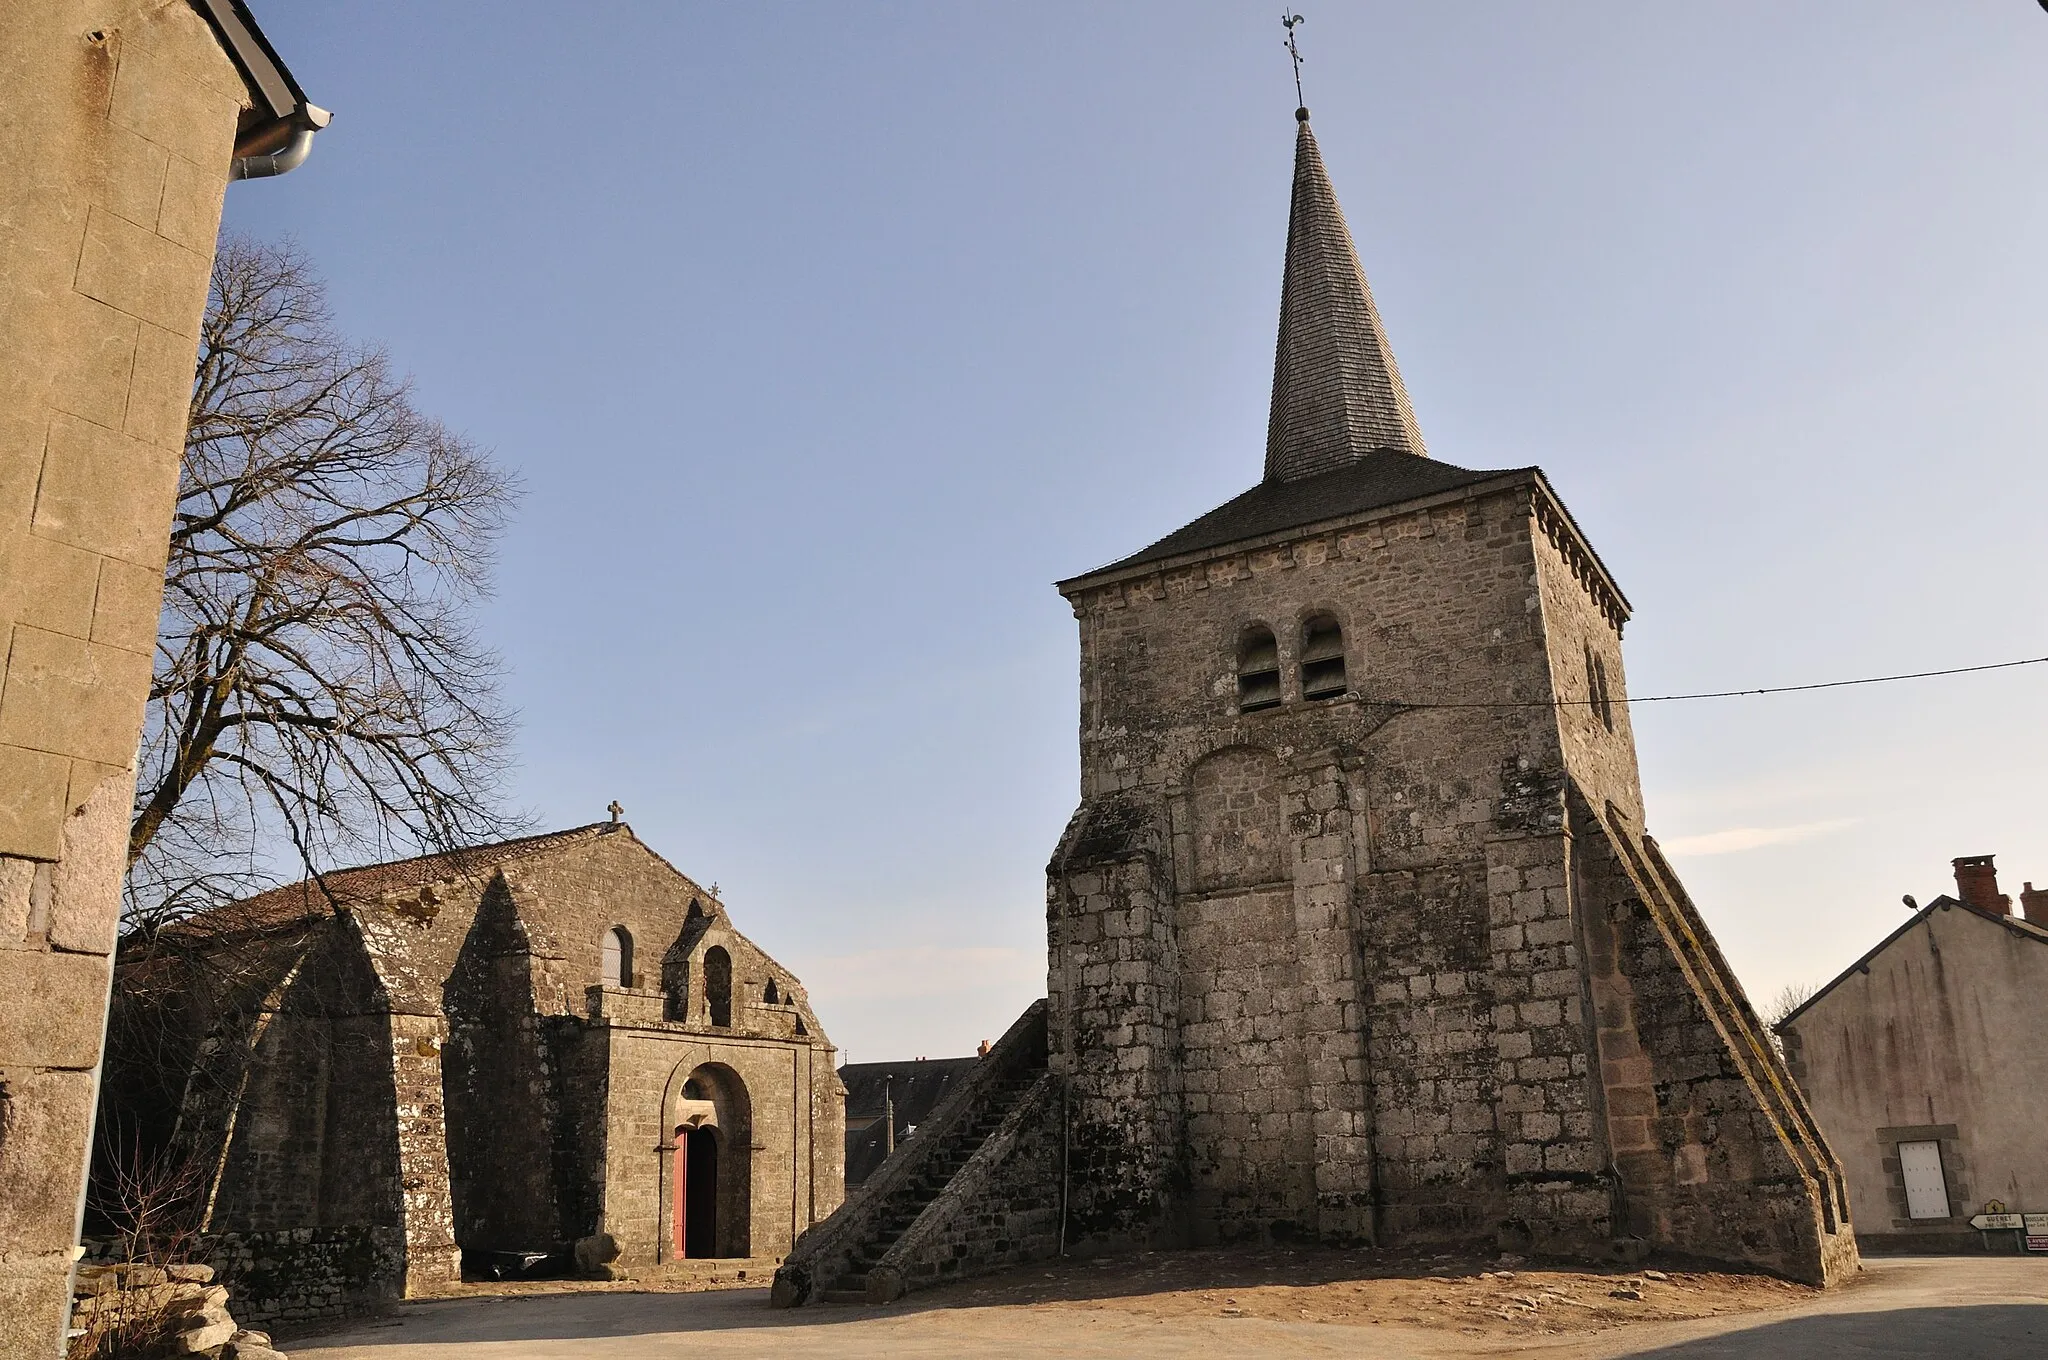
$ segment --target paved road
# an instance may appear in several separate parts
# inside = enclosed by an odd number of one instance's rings
[[[285,1344],[294,1360],[681,1360],[685,1357],[946,1357],[971,1355],[1149,1360],[1222,1352],[1236,1359],[1290,1356],[1446,1357],[1485,1354],[1547,1360],[1804,1360],[1836,1356],[1896,1360],[2048,1357],[2048,1257],[1873,1258],[1857,1283],[1792,1308],[1678,1323],[1648,1323],[1578,1338],[1545,1337],[1483,1345],[1453,1332],[1200,1317],[1157,1320],[1080,1305],[922,1309],[912,1300],[889,1308],[814,1307],[787,1312],[768,1309],[764,1290],[685,1294],[592,1293],[455,1300],[405,1305],[397,1315],[353,1330]]]

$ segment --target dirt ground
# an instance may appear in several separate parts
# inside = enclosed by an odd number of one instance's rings
[[[1077,1303],[1152,1318],[1238,1317],[1359,1327],[1386,1324],[1454,1332],[1488,1339],[1594,1333],[1645,1322],[1702,1318],[1796,1305],[1820,1294],[1818,1290],[1761,1275],[1656,1269],[1604,1270],[1551,1266],[1512,1257],[1497,1259],[1314,1249],[1237,1250],[1131,1254],[1018,1271],[922,1293],[917,1300],[928,1307],[1068,1308]]]
[[[948,1360],[975,1355],[1017,1360],[1169,1360],[1226,1354],[1233,1360],[1376,1357],[1380,1360],[1803,1360],[1822,1355],[1874,1360],[1951,1360],[1957,1356],[2048,1356],[2048,1258],[1872,1258],[1855,1281],[1825,1293],[1757,1276],[1679,1269],[1600,1271],[1500,1260],[1303,1250],[1132,1256],[1024,1269],[927,1292],[884,1306],[824,1305],[777,1311],[759,1286],[687,1289],[642,1280],[591,1286],[544,1282],[406,1303],[390,1314],[282,1342],[294,1360],[856,1360]]]

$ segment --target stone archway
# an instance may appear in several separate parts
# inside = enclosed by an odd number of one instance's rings
[[[696,1065],[678,1086],[673,1086],[665,1123],[672,1131],[669,1165],[665,1167],[663,1259],[745,1258],[751,1254],[751,1101],[744,1083],[734,1070],[719,1062]]]

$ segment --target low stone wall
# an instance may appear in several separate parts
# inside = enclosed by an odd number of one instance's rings
[[[209,1235],[205,1254],[232,1296],[235,1315],[246,1324],[294,1326],[340,1319],[380,1310],[399,1297],[404,1274],[403,1244],[398,1230],[380,1227],[350,1226]]]

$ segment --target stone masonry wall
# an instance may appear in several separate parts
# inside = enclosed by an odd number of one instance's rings
[[[608,1114],[602,1229],[618,1241],[626,1268],[651,1266],[674,1259],[671,1232],[674,1109],[686,1081],[698,1074],[720,1110],[720,1254],[778,1259],[788,1252],[801,1232],[829,1215],[843,1197],[843,1099],[829,1046],[691,1033],[679,1024],[658,1020],[658,1011],[631,1019],[609,1019]]]
[[[1626,606],[1540,481],[1526,474],[1356,517],[1334,529],[1134,571],[1073,589],[1082,637],[1082,804],[1049,871],[1051,1026],[1055,1068],[1072,1079],[1072,1218],[1079,1244],[1311,1236],[1325,1241],[1475,1242],[1575,1254],[1603,1253],[1631,1210],[1612,1151],[1565,794],[1574,783],[1635,827],[1643,816],[1618,641]],[[1695,1031],[1695,1050],[1742,1048],[1739,992],[1696,920],[1661,947],[1714,958],[1679,973],[1730,1024]],[[1812,1275],[1822,1269],[1812,1233],[1788,1254],[1760,1207],[1746,1236],[1677,1229],[1702,1249]],[[1328,616],[1342,625],[1350,692],[1336,699],[1303,700],[1299,666],[1307,619]],[[1283,703],[1266,711],[1236,711],[1236,641],[1257,624],[1278,639]],[[1714,1170],[1717,1201],[1734,1206],[1770,1176],[1727,1164]],[[1722,1094],[1767,1123],[1779,1119],[1776,1086],[1764,1079]],[[1812,1208],[1812,1187],[1794,1176],[1788,1199]]]
[[[1384,700],[1479,701],[1507,688],[1547,698],[1524,501],[1505,495],[1380,517],[1337,533],[1172,569],[1082,598],[1084,821],[1108,793],[1173,829],[1150,958],[1124,962],[1125,984],[1175,998],[1162,1019],[1158,1051],[1193,1054],[1183,1103],[1171,1063],[1157,1084],[1172,1113],[1156,1116],[1153,1186],[1171,1233],[1194,1240],[1257,1233],[1371,1241],[1382,1217],[1398,1231],[1455,1234],[1498,1218],[1499,1156],[1493,1109],[1487,859],[1496,808],[1512,800],[1500,760],[1556,771],[1556,740],[1532,712],[1401,713]],[[1266,768],[1264,795],[1278,800],[1285,912],[1220,895],[1206,867],[1205,759]],[[1103,1015],[1085,1034],[1119,1034],[1129,1005],[1117,992],[1090,988],[1114,918],[1074,903],[1055,922],[1053,989],[1078,974],[1056,1014]],[[1075,1049],[1075,1146],[1116,1141],[1097,1111],[1131,1106],[1122,1068],[1140,1060],[1110,1041],[1096,1057]],[[1301,701],[1298,665],[1303,619],[1331,613],[1345,627],[1351,695],[1317,704]],[[1283,706],[1242,716],[1234,711],[1236,638],[1254,621],[1272,627],[1281,647]],[[1293,942],[1288,962],[1253,965],[1255,986],[1210,988],[1213,956],[1239,966],[1282,926]],[[1054,865],[1055,901],[1087,885]],[[1209,1067],[1244,1089],[1201,1092]],[[1227,1078],[1231,1066],[1271,1064],[1276,1074]],[[1076,1212],[1096,1197],[1076,1182]],[[1376,1115],[1394,1124],[1376,1143]],[[1230,1203],[1274,1206],[1241,1214]]]
[[[9,1001],[0,1011],[0,1354],[52,1354],[69,1304],[70,1262],[90,1131],[133,781],[132,764],[150,672],[171,511],[198,332],[236,123],[246,95],[231,62],[190,5],[148,0],[50,0],[0,7],[0,405],[0,991]]]
[[[1069,1241],[1112,1248],[1174,1239],[1179,1190],[1188,1183],[1179,1045],[1179,967],[1160,815],[1135,797],[1110,795],[1085,803],[1068,827],[1049,870],[1048,929],[1050,948],[1047,1015],[1049,1066],[1069,1081],[1070,1141]]]
[[[302,1327],[377,1312],[399,1298],[404,1276],[404,1249],[396,1228],[352,1225],[213,1235],[206,1240],[204,1255],[230,1293],[235,1318],[244,1325],[257,1328]]]

